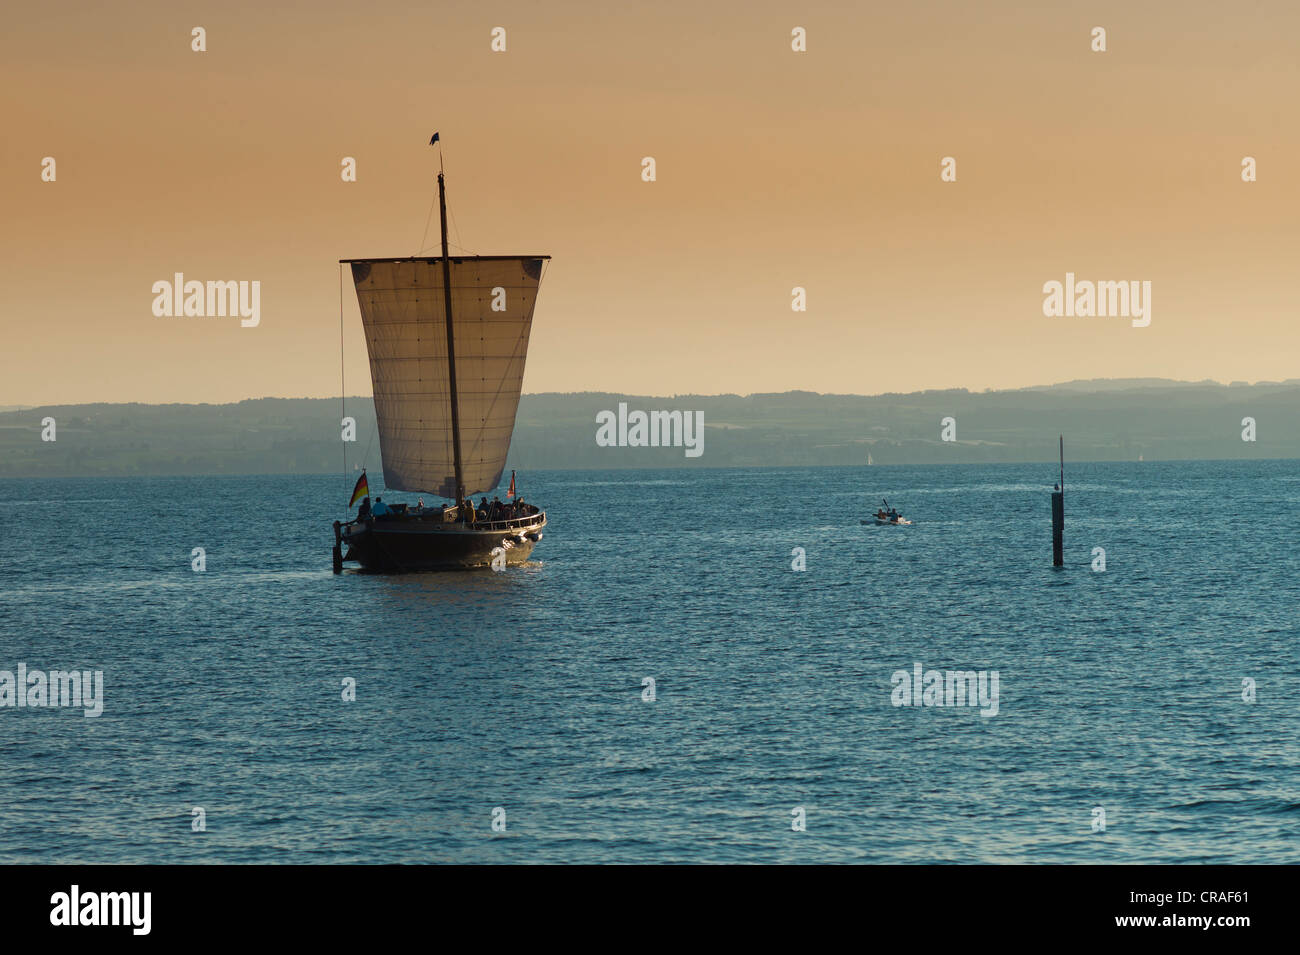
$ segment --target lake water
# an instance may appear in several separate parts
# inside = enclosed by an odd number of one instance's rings
[[[1067,474],[1066,568],[1052,569],[1049,495],[1054,465],[521,473],[521,492],[549,512],[550,524],[529,565],[498,572],[380,576],[330,573],[331,521],[344,516],[351,477],[73,479],[0,482],[0,668],[103,670],[104,713],[88,719],[80,709],[0,708],[0,862],[1295,862],[1300,841],[1298,547],[1300,464],[1287,462],[1070,465]],[[998,672],[997,715],[973,707],[893,706],[894,673],[924,669]],[[916,522],[905,529],[858,524],[883,496]],[[191,570],[192,548],[206,549],[206,571]],[[1093,547],[1105,548],[1106,571],[1092,570]],[[356,680],[356,702],[342,700],[344,679]],[[794,548],[803,548],[807,570],[792,570]],[[1243,701],[1243,680],[1254,680],[1256,702]],[[655,680],[655,701],[642,700],[645,677]],[[207,831],[193,831],[194,808],[202,808]],[[802,807],[807,831],[791,830]]]

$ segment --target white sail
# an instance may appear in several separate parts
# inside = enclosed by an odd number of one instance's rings
[[[396,490],[432,493],[455,499],[456,490],[442,262],[440,258],[396,260],[354,260],[350,261],[368,346],[385,486]],[[453,326],[463,474],[466,494],[489,492],[498,485],[510,445],[526,361],[529,336],[544,257],[453,257],[450,262]]]

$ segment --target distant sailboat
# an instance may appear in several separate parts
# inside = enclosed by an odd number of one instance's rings
[[[366,570],[384,571],[459,569],[522,563],[528,558],[547,524],[546,513],[529,504],[489,515],[475,509],[469,498],[499,486],[515,424],[535,303],[546,255],[451,257],[448,252],[445,183],[441,171],[438,176],[442,257],[339,260],[350,265],[366,337],[386,489],[440,495],[453,503],[425,510],[395,505],[385,514],[335,523],[334,571],[340,573],[343,561],[356,561]]]
[[[866,463],[869,468],[873,463],[871,454],[872,453],[868,452],[867,462]]]

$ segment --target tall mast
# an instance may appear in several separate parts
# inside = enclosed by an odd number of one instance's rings
[[[445,311],[451,415],[452,423],[457,506],[464,500],[465,492],[463,473],[456,371],[450,278],[444,174],[440,171],[438,177],[442,251],[442,266],[445,302]]]

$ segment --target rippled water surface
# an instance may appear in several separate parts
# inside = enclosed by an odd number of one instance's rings
[[[530,473],[523,493],[547,508],[551,523],[530,564],[504,572],[378,576],[330,573],[331,528],[352,483],[339,477],[0,480],[0,670],[86,668],[104,671],[105,711],[0,708],[0,862],[642,862],[1296,862],[1300,841],[1300,666],[1297,662],[1300,466],[1295,462],[1073,465],[1067,475],[1067,568],[1050,567],[1050,466]],[[975,708],[894,707],[891,676],[920,662],[925,668],[999,671],[999,712],[988,718]],[[912,528],[862,527],[858,518],[884,496],[917,521]],[[191,548],[206,548],[207,572],[190,570]],[[806,810],[807,832],[791,831],[793,808]],[[1090,569],[1093,547],[1105,548],[1106,572]],[[356,703],[341,700],[343,679],[356,679]],[[1106,831],[1092,832],[1094,806],[1106,810]],[[207,831],[192,831],[193,808],[205,809]],[[644,677],[655,678],[657,700],[642,701]],[[505,809],[506,831],[492,831],[493,808]],[[792,571],[793,549],[804,548],[807,570]],[[1245,678],[1257,685],[1256,703],[1242,701]]]

